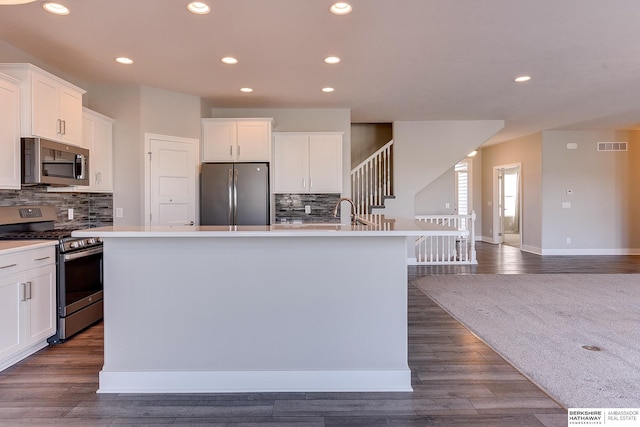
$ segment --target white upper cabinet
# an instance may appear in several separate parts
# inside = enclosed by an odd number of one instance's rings
[[[20,111],[21,89],[20,82],[0,73],[0,188],[5,189],[20,189],[21,185],[20,152]]]
[[[22,136],[36,136],[75,145],[82,145],[82,96],[85,91],[41,69],[30,64],[0,64],[0,71],[13,77],[23,82],[22,101],[22,117],[21,122]]]
[[[271,135],[273,118],[253,118],[251,119],[202,119],[202,162],[269,162],[271,155]]]
[[[83,108],[83,124],[82,128],[83,132],[83,146],[89,150],[89,171],[90,185],[87,187],[79,187],[79,191],[98,192],[113,192],[113,119],[88,109]]]
[[[342,193],[342,133],[274,133],[274,193]]]

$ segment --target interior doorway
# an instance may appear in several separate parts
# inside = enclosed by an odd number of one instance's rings
[[[521,189],[521,163],[516,164],[505,165],[494,167],[494,218],[493,237],[494,243],[511,245],[520,248],[522,240],[521,229],[522,224],[521,217],[521,208],[522,204]]]

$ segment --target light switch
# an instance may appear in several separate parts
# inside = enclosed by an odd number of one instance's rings
[[[69,220],[73,220],[74,218],[74,210],[73,208],[69,208],[68,211],[68,218]]]
[[[311,206],[309,205],[305,205],[305,212],[306,214],[310,214],[311,212]]]
[[[569,202],[562,202],[562,208],[566,209],[571,208],[571,203]]]

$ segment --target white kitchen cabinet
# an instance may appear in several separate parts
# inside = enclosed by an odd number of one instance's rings
[[[90,185],[87,187],[78,187],[78,191],[101,192],[113,192],[113,119],[88,109],[83,108],[83,146],[90,151],[89,158],[90,163],[89,165]]]
[[[325,132],[311,133],[274,133],[274,193],[342,193],[342,133]]]
[[[113,119],[89,109],[83,107],[82,146],[90,151],[89,156],[89,175],[90,185],[86,186],[77,186],[65,187],[51,186],[47,187],[47,192],[73,192],[96,193],[113,193]]]
[[[0,183],[0,188],[5,189],[21,189],[20,149],[20,121],[21,83],[13,78],[0,74]]]
[[[202,162],[269,162],[271,155],[271,136],[273,119],[269,118],[234,119],[202,119]]]
[[[35,249],[26,249],[0,256],[0,370],[12,365],[47,345],[47,339],[56,333],[56,287],[55,246],[48,246]]]
[[[24,84],[22,92],[21,105],[21,130],[22,136],[36,136],[75,145],[82,146],[82,97],[85,91],[31,64],[0,64],[0,71],[19,80]]]

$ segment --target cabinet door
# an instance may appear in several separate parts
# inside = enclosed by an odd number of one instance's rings
[[[263,121],[238,121],[237,128],[236,161],[241,162],[251,162],[260,161],[269,162],[271,153],[270,147],[271,141],[270,123]]]
[[[236,149],[236,121],[208,121],[204,120],[202,124],[203,130],[202,162],[229,162],[234,160]]]
[[[0,78],[0,153],[3,153],[0,157],[0,188],[9,189],[20,189],[21,185],[20,162],[20,86],[7,80]]]
[[[59,114],[60,103],[59,98],[59,91],[57,82],[46,77],[34,73],[32,79],[32,98],[31,102],[32,110],[32,127],[31,131],[32,135],[52,139],[58,141],[61,124]]]
[[[305,135],[276,135],[274,145],[274,193],[302,193],[309,192],[308,173],[308,137]]]
[[[342,139],[341,135],[309,135],[309,183],[311,193],[342,193]]]
[[[94,140],[93,155],[90,159],[92,167],[91,175],[94,177],[96,190],[104,192],[113,192],[113,122],[106,120],[100,119],[94,122]]]
[[[59,91],[59,116],[61,123],[59,130],[59,139],[70,144],[78,145],[82,145],[82,94],[70,88],[62,86]]]
[[[26,284],[28,291],[27,328],[26,346],[48,338],[54,335],[56,331],[56,307],[55,264],[44,266],[26,271]]]
[[[82,128],[83,138],[83,147],[90,150],[90,163],[89,168],[90,186],[86,187],[78,187],[79,190],[101,192],[113,192],[113,175],[112,132],[113,124],[112,120],[106,117],[85,109],[83,115],[83,124]]]
[[[21,297],[21,287],[19,275],[11,275],[0,278],[0,362],[18,351],[24,347],[21,337]]]

